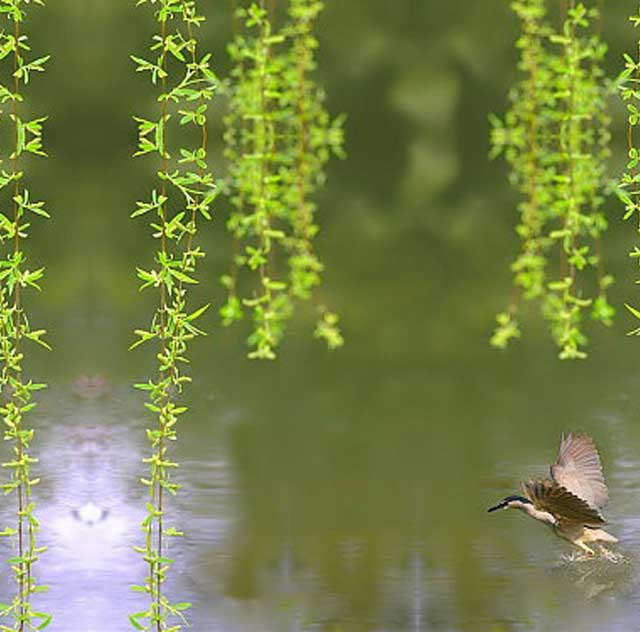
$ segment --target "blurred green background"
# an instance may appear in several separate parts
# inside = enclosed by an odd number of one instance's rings
[[[426,1],[389,3],[373,0],[365,2],[329,2],[321,23],[320,79],[328,90],[330,110],[349,114],[348,160],[331,164],[329,186],[322,197],[320,248],[328,265],[325,291],[343,314],[352,349],[393,359],[411,354],[432,362],[448,363],[473,349],[483,354],[495,311],[506,303],[509,287],[508,263],[516,250],[514,197],[506,182],[506,165],[487,161],[487,112],[504,110],[508,88],[515,79],[517,22],[503,0],[466,4]],[[34,232],[33,250],[49,271],[47,293],[33,301],[33,310],[46,309],[53,340],[59,342],[53,362],[69,369],[77,362],[110,364],[115,368],[140,356],[117,354],[129,341],[129,329],[149,315],[149,303],[137,294],[134,265],[149,259],[152,244],[143,221],[129,221],[128,215],[136,200],[147,192],[151,161],[131,159],[136,144],[132,115],[150,111],[149,86],[133,69],[127,54],[143,52],[153,25],[144,12],[125,2],[59,0],[34,13],[30,24],[34,47],[54,55],[47,73],[32,84],[30,101],[35,113],[48,113],[47,140],[51,160],[32,163],[34,186],[48,198],[56,219]],[[222,299],[216,280],[225,267],[230,246],[223,226],[227,207],[220,199],[216,223],[206,227],[208,258],[202,293],[219,305]],[[620,225],[618,202],[610,202],[612,230],[605,246],[610,265],[619,273],[619,297],[632,297],[633,268],[624,260],[633,231]],[[229,10],[225,3],[212,7],[202,34],[204,45],[214,52],[217,71],[223,75],[228,64],[224,50],[230,34]],[[621,53],[634,43],[622,6],[607,8],[606,37],[611,44],[610,73],[619,71]],[[212,158],[216,173],[222,173],[220,116],[212,121]],[[241,354],[239,339],[219,333],[206,343],[233,355]],[[615,117],[616,150],[611,171],[616,176],[623,156],[622,116]],[[217,114],[225,107],[220,98]]]
[[[194,346],[192,416],[184,427],[179,459],[186,461],[181,520],[193,526],[193,546],[205,557],[184,565],[195,568],[196,630],[373,630],[629,630],[639,611],[633,562],[621,572],[596,568],[597,587],[556,564],[563,547],[542,530],[511,515],[486,515],[485,507],[514,490],[519,478],[545,472],[562,430],[578,428],[595,434],[612,481],[612,528],[629,552],[638,533],[635,471],[638,460],[637,340],[624,337],[631,324],[621,304],[635,299],[634,266],[626,254],[636,238],[615,200],[609,202],[611,229],[604,246],[609,265],[619,279],[612,297],[619,313],[613,329],[594,332],[588,361],[562,365],[534,313],[525,324],[525,338],[504,354],[488,348],[495,312],[504,308],[510,292],[509,262],[517,249],[515,203],[503,162],[489,163],[487,113],[504,111],[507,92],[515,79],[517,23],[505,1],[447,2],[440,0],[329,0],[320,25],[320,81],[326,86],[330,111],[348,113],[348,160],[332,162],[321,201],[319,249],[328,267],[322,295],[341,314],[347,345],[332,355],[311,338],[313,315],[301,310],[275,364],[254,364],[245,359],[243,330],[222,330],[212,314],[207,324],[211,335]],[[151,162],[132,158],[136,140],[132,116],[153,108],[148,83],[136,73],[127,55],[143,52],[154,27],[148,13],[131,2],[56,0],[29,21],[34,49],[54,55],[48,72],[34,81],[28,97],[35,114],[48,113],[47,143],[51,159],[30,164],[33,194],[48,199],[54,220],[38,226],[30,243],[33,258],[48,268],[45,292],[28,300],[33,322],[49,328],[54,353],[34,352],[30,367],[62,393],[76,374],[101,372],[124,394],[130,382],[148,377],[154,362],[148,351],[127,352],[133,328],[147,323],[154,297],[138,294],[134,266],[148,262],[154,247],[145,223],[128,219],[136,200],[146,195]],[[214,449],[222,449],[232,478],[234,526],[221,545],[197,519],[216,517],[207,467]],[[220,198],[214,223],[204,228],[207,255],[198,296],[219,306],[223,299],[217,280],[228,260],[230,245],[224,227],[227,203]],[[611,77],[621,69],[621,52],[635,48],[634,34],[625,17],[636,4],[607,2],[605,26]],[[215,54],[216,71],[224,75],[231,19],[228,4],[208,2],[201,41]],[[262,607],[259,623],[206,625],[211,598]],[[99,423],[117,426],[140,414],[137,396],[120,394]],[[296,586],[271,602],[267,578],[275,576],[285,550]],[[624,162],[624,112],[614,99],[614,153],[610,174],[615,178]],[[220,119],[225,105],[219,101],[211,130],[214,171],[223,172]],[[71,408],[60,424],[82,423]]]

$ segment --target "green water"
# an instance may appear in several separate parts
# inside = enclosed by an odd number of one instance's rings
[[[515,250],[514,205],[502,165],[487,163],[486,112],[501,109],[513,74],[515,25],[506,2],[447,3],[434,1],[330,0],[321,28],[321,67],[332,110],[349,112],[348,161],[333,164],[322,206],[321,252],[328,266],[323,296],[342,316],[348,346],[331,355],[310,338],[312,315],[301,311],[276,363],[255,365],[244,358],[243,331],[224,331],[211,319],[212,335],[194,349],[193,383],[176,453],[183,490],[174,503],[174,520],[188,535],[173,553],[178,560],[170,590],[195,604],[190,617],[197,632],[629,631],[636,628],[640,610],[636,548],[640,537],[637,339],[624,338],[630,324],[624,313],[611,331],[595,332],[588,362],[560,364],[540,327],[531,318],[526,339],[505,355],[486,346],[494,315],[508,297],[508,262]],[[141,607],[127,587],[145,572],[131,546],[138,543],[145,419],[141,401],[128,384],[147,378],[153,362],[146,351],[126,352],[133,327],[145,324],[154,299],[138,294],[133,269],[149,260],[152,244],[143,222],[130,222],[127,214],[148,188],[144,161],[132,161],[136,133],[130,115],[150,108],[144,82],[135,74],[126,54],[141,51],[152,26],[132,2],[56,0],[33,21],[34,44],[54,53],[52,69],[33,85],[33,101],[52,116],[47,130],[51,160],[32,164],[35,182],[55,210],[55,220],[34,232],[33,255],[48,267],[46,291],[29,304],[34,322],[49,327],[54,353],[35,351],[29,370],[52,385],[36,415],[43,484],[39,497],[43,535],[52,548],[40,563],[40,577],[53,588],[39,602],[56,616],[55,631],[117,632],[127,629],[126,614]],[[588,430],[601,447],[612,498],[607,514],[626,560],[618,564],[565,561],[568,546],[519,514],[486,514],[486,508],[518,487],[520,479],[545,473],[563,430]],[[208,256],[199,298],[222,302],[216,283],[229,251],[223,202],[206,238]],[[614,295],[618,307],[635,293],[626,253],[633,236],[611,204],[612,231],[606,246],[612,268],[621,278]],[[607,19],[613,73],[621,50],[634,45],[620,6]],[[219,7],[202,33],[223,68],[229,16]],[[93,400],[73,395],[72,383],[81,375],[102,374],[109,383],[110,395]],[[623,143],[621,117],[615,117],[616,143]],[[6,594],[8,576],[0,574],[0,594]]]

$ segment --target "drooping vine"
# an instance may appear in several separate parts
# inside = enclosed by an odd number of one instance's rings
[[[621,176],[617,190],[618,196],[625,206],[624,219],[636,221],[636,230],[640,236],[640,145],[637,131],[640,126],[640,41],[638,41],[634,57],[629,54],[624,54],[625,67],[618,80],[618,91],[626,105],[627,113],[627,133],[628,159],[625,172]],[[636,13],[631,15],[629,19],[635,28],[640,27],[640,2]],[[634,259],[640,263],[640,249],[636,244],[630,253],[630,257]],[[626,306],[633,316],[640,319],[640,310],[627,302]],[[640,327],[634,329],[631,333],[635,335],[640,335]]]
[[[39,283],[44,274],[43,268],[29,269],[23,244],[30,234],[31,222],[36,217],[50,217],[43,202],[34,201],[26,185],[27,175],[23,170],[23,156],[46,156],[43,146],[43,127],[46,117],[27,118],[24,113],[25,87],[36,74],[43,72],[49,57],[33,55],[24,26],[29,0],[0,0],[0,10],[11,26],[0,33],[0,61],[6,65],[10,81],[0,85],[0,100],[13,129],[14,146],[5,159],[6,167],[0,170],[0,188],[3,198],[0,216],[0,384],[2,395],[0,410],[5,428],[4,439],[11,447],[12,455],[1,467],[10,473],[10,480],[0,486],[5,495],[15,498],[15,524],[3,528],[0,535],[11,542],[13,553],[8,561],[18,590],[10,603],[0,603],[0,630],[21,632],[44,629],[51,621],[51,615],[34,610],[32,596],[48,588],[36,582],[35,565],[45,548],[37,544],[37,536],[40,526],[35,514],[34,488],[40,480],[32,473],[32,466],[38,462],[30,450],[36,431],[27,423],[28,413],[36,406],[32,394],[46,386],[28,379],[24,370],[25,342],[31,341],[49,349],[43,338],[45,331],[31,327],[23,302],[23,292],[31,288],[39,290]],[[34,0],[33,4],[43,5],[41,0]]]
[[[548,158],[553,146],[553,122],[551,114],[555,103],[551,57],[546,44],[552,32],[547,22],[546,0],[525,0],[511,4],[521,23],[522,32],[517,44],[521,55],[519,65],[523,77],[510,96],[512,106],[503,121],[494,115],[490,117],[492,125],[492,158],[503,153],[511,168],[510,180],[522,197],[519,207],[520,219],[517,232],[521,240],[521,251],[512,265],[516,293],[509,310],[498,315],[498,326],[491,343],[499,347],[505,347],[512,338],[520,337],[518,314],[520,293],[528,300],[539,299],[546,291],[549,240],[545,229],[549,222],[555,172],[555,167]]]
[[[607,227],[607,221],[602,211],[603,191],[606,184],[603,158],[607,157],[608,136],[605,111],[606,88],[603,84],[602,62],[606,53],[606,47],[597,33],[589,33],[598,15],[597,9],[588,10],[584,4],[571,0],[562,33],[552,37],[552,41],[561,47],[562,53],[558,58],[557,73],[557,86],[561,108],[559,135],[557,190],[555,209],[562,225],[549,235],[561,246],[561,265],[557,280],[550,283],[544,309],[562,359],[585,358],[584,346],[588,343],[583,324],[586,309],[593,319],[609,325],[614,312],[606,297],[606,291],[612,280],[611,276],[602,273],[602,261],[597,249],[600,238]],[[590,266],[599,271],[595,292],[591,293],[586,287],[583,272]]]
[[[148,394],[147,409],[156,417],[157,425],[146,431],[152,453],[143,461],[149,466],[149,474],[140,480],[148,489],[147,513],[142,523],[144,545],[136,548],[148,565],[149,571],[144,583],[133,587],[148,596],[147,608],[130,616],[131,625],[140,630],[177,631],[185,624],[184,611],[190,607],[189,603],[172,600],[165,594],[164,585],[173,561],[169,556],[170,540],[183,534],[180,530],[166,524],[165,515],[168,497],[176,494],[179,488],[170,475],[179,466],[171,457],[169,446],[178,439],[176,429],[179,418],[188,410],[179,401],[184,386],[191,379],[184,371],[190,341],[204,333],[194,323],[207,310],[208,304],[194,309],[190,305],[189,288],[198,282],[195,276],[197,264],[205,255],[197,240],[199,222],[211,219],[211,206],[216,196],[216,187],[207,165],[207,111],[215,90],[216,79],[210,67],[210,54],[200,54],[195,32],[205,18],[199,13],[195,0],[137,0],[136,5],[155,5],[154,15],[160,28],[150,45],[151,55],[146,57],[131,56],[138,72],[147,74],[157,93],[157,112],[149,118],[136,117],[139,133],[139,148],[136,155],[153,155],[158,164],[157,182],[148,200],[139,202],[132,216],[152,215],[150,225],[158,246],[152,267],[138,269],[138,277],[142,282],[141,289],[154,288],[158,295],[158,304],[149,328],[136,330],[137,339],[132,348],[145,343],[154,345],[158,366],[157,378],[135,386]]]
[[[613,279],[604,272],[600,240],[608,225],[602,209],[606,184],[604,162],[608,156],[609,122],[606,107],[607,86],[602,66],[606,50],[597,29],[598,10],[575,0],[569,0],[561,31],[553,32],[548,25],[544,0],[527,0],[513,5],[523,24],[521,68],[526,76],[514,92],[512,109],[502,122],[494,118],[494,153],[505,151],[513,170],[513,180],[524,197],[518,230],[523,242],[522,253],[513,265],[516,288],[526,300],[538,299],[562,360],[587,357],[584,348],[588,341],[584,327],[585,314],[606,325],[610,325],[614,312],[607,299],[607,290]],[[498,327],[492,339],[494,346],[503,347],[520,334],[517,318],[519,292],[508,311],[498,315]],[[596,274],[587,273],[592,267]]]
[[[290,169],[282,175],[290,177],[285,188],[286,201],[290,216],[291,232],[287,244],[289,253],[290,285],[291,294],[296,298],[306,300],[311,299],[313,290],[321,284],[324,266],[316,254],[314,241],[319,229],[315,219],[316,205],[313,196],[326,179],[325,166],[333,154],[344,158],[344,117],[331,118],[325,107],[325,94],[312,78],[316,67],[315,52],[319,45],[314,33],[314,28],[324,5],[316,0],[289,0],[289,23],[286,30],[291,43],[289,50],[290,61],[285,67],[285,84],[284,101],[288,112],[284,121],[289,123],[291,128],[288,135],[289,143]],[[320,318],[314,336],[324,339],[331,349],[341,347],[343,341],[338,325],[338,316],[321,304],[319,308]]]
[[[314,288],[320,284],[323,266],[315,252],[313,241],[318,229],[314,219],[316,207],[312,197],[324,180],[324,167],[331,154],[342,155],[343,134],[341,117],[332,120],[324,107],[324,94],[314,81],[316,39],[312,31],[324,4],[308,0],[290,0],[286,24],[277,29],[265,0],[236,7],[236,19],[240,28],[229,49],[234,66],[231,73],[229,114],[226,118],[226,156],[230,163],[228,183],[233,208],[227,225],[236,243],[231,272],[221,278],[229,296],[220,313],[226,326],[243,318],[245,307],[251,311],[254,326],[249,339],[251,358],[274,359],[296,300],[310,300]],[[320,306],[320,320],[315,331],[316,337],[325,339],[331,349],[343,344],[336,314]],[[247,271],[243,285],[240,273]],[[249,295],[242,295],[247,284]]]
[[[286,235],[280,224],[287,214],[282,204],[281,181],[278,170],[281,159],[277,147],[277,121],[280,110],[279,100],[282,87],[282,57],[274,49],[283,43],[284,36],[274,33],[265,0],[258,3],[251,3],[248,8],[238,7],[237,16],[243,23],[246,33],[238,36],[230,47],[230,54],[236,66],[232,71],[232,78],[237,81],[231,91],[230,111],[227,124],[234,127],[227,135],[228,143],[227,151],[234,209],[227,224],[233,236],[242,246],[242,250],[236,253],[233,265],[257,273],[258,281],[254,296],[242,299],[238,297],[237,272],[223,277],[223,282],[230,291],[229,301],[222,309],[223,322],[230,323],[243,316],[243,307],[249,308],[253,314],[254,328],[249,342],[253,349],[250,354],[251,358],[273,359],[275,349],[282,337],[291,309],[286,281],[277,277],[274,270],[277,249],[282,247]]]

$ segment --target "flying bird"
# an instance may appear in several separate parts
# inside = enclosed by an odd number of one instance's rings
[[[570,433],[562,436],[559,452],[556,461],[550,468],[550,478],[526,481],[522,485],[524,496],[514,495],[508,496],[487,511],[491,512],[501,509],[518,509],[533,518],[551,527],[554,533],[580,549],[590,557],[596,554],[589,544],[596,544],[606,556],[610,551],[601,543],[617,543],[617,538],[603,530],[601,526],[606,523],[601,510],[609,498],[599,455],[594,441],[589,435],[582,433]]]

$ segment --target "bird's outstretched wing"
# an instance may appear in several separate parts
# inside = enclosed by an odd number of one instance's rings
[[[571,433],[563,435],[557,459],[550,469],[553,480],[595,509],[601,509],[606,503],[609,497],[603,474],[601,462],[595,443],[589,435],[581,433]]]
[[[591,526],[601,525],[606,522],[598,510],[590,506],[585,501],[554,481],[547,479],[523,482],[523,489],[526,496],[533,504],[535,508],[550,513],[560,522],[568,522]]]

